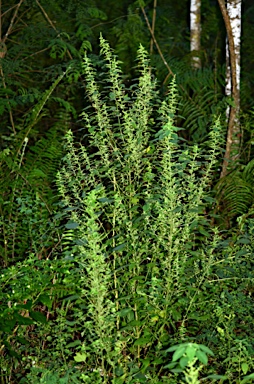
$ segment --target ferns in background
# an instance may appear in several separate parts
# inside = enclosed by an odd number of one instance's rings
[[[254,212],[254,193],[253,189],[254,171],[254,159],[244,166],[240,166],[235,170],[225,177],[219,180],[215,187],[215,189],[217,200],[217,208],[220,212],[220,216],[219,220],[224,221],[224,225],[229,228],[232,227],[233,222],[231,221],[235,218],[242,216],[248,217],[249,216],[253,216]]]
[[[21,260],[30,252],[34,252],[39,255],[48,247],[52,246],[50,227],[48,221],[49,216],[52,215],[52,204],[56,201],[55,196],[56,193],[52,187],[62,154],[62,146],[59,140],[59,136],[64,134],[64,121],[61,128],[57,127],[52,127],[44,136],[28,149],[27,145],[30,137],[33,137],[35,131],[34,128],[39,118],[44,106],[51,94],[63,77],[62,74],[44,94],[39,102],[35,105],[31,114],[27,118],[26,126],[19,129],[15,137],[10,141],[9,148],[4,149],[0,154],[0,163],[2,174],[0,180],[1,195],[0,202],[1,240],[0,247],[3,266],[5,266],[17,260]],[[36,250],[34,247],[36,243]]]

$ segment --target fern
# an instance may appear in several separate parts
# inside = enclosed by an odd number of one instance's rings
[[[0,200],[1,228],[1,247],[2,263],[6,265],[16,259],[22,259],[30,252],[36,252],[41,253],[43,249],[49,248],[52,244],[51,235],[50,230],[46,229],[48,220],[53,210],[52,208],[55,201],[55,193],[52,187],[54,179],[62,154],[62,147],[59,141],[60,132],[64,132],[64,123],[60,130],[57,126],[52,128],[27,151],[27,145],[29,141],[29,137],[34,133],[34,128],[43,110],[45,104],[56,87],[63,78],[64,73],[53,83],[49,90],[45,92],[41,99],[34,107],[32,112],[27,117],[27,124],[25,128],[21,129],[13,139],[9,148],[2,151],[0,165],[2,173],[0,180],[0,186],[2,193]],[[37,243],[36,250],[33,246]]]
[[[218,207],[217,208],[221,213],[223,219],[228,223],[227,225],[232,224],[232,220],[238,216],[247,215],[247,216],[253,214],[254,196],[253,186],[254,174],[254,160],[251,160],[247,165],[238,167],[238,168],[225,177],[219,180],[215,187],[216,194]]]

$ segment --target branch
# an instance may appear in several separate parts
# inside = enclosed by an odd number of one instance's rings
[[[10,24],[6,33],[2,41],[4,44],[12,30],[13,25],[15,20],[17,16],[18,11],[23,1],[24,0],[20,0],[20,1],[16,6],[16,8],[13,16],[11,20]]]
[[[58,32],[55,26],[49,17],[45,10],[39,2],[40,1],[36,0],[37,5],[38,5],[45,17],[48,22],[55,31]],[[67,53],[70,59],[73,60],[73,58],[69,50],[67,48]]]
[[[155,44],[160,56],[163,61],[163,62],[167,68],[170,75],[175,76],[175,75],[172,71],[163,55],[155,37],[154,33],[152,29],[149,21],[147,17],[146,13],[144,9],[145,8],[141,6],[141,9],[145,18],[147,25],[151,34],[153,40]]]
[[[152,30],[154,36],[155,30],[156,13],[157,1],[158,0],[154,0],[153,9],[152,27]],[[154,41],[152,36],[150,44],[150,53],[152,56],[153,50],[153,45]]]

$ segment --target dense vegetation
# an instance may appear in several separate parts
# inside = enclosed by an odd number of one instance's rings
[[[253,74],[250,67],[253,39],[251,18],[254,12],[252,2],[244,1],[243,34],[241,137],[241,153],[228,177],[219,179],[225,144],[227,125],[225,111],[232,101],[224,96],[225,66],[223,60],[225,35],[219,9],[214,1],[202,1],[202,70],[192,69],[188,40],[188,2],[161,1],[158,7],[155,33],[167,65],[151,43],[145,15],[152,19],[152,3],[124,1],[82,1],[50,2],[22,1],[2,6],[2,42],[0,53],[1,101],[0,181],[1,185],[0,208],[1,291],[0,298],[0,383],[116,383],[233,383],[252,382],[254,378],[253,305],[254,222],[253,213]]]

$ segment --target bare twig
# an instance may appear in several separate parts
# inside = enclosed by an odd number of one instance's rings
[[[150,23],[147,17],[146,13],[143,6],[141,9],[145,18],[148,28],[151,34],[153,40],[155,44],[160,56],[163,61],[163,62],[168,70],[169,74],[170,75],[175,76],[175,75],[169,66],[158,44],[153,31],[151,27]]]
[[[38,5],[46,19],[50,25],[58,34],[59,36],[59,34],[56,27],[55,27],[54,23],[53,23],[48,15],[45,10],[39,2],[40,1],[36,0],[37,5]],[[70,59],[72,60],[73,58],[69,50],[67,48],[67,51],[66,51]]]
[[[17,3],[16,8],[12,18],[10,24],[6,33],[2,41],[4,44],[12,30],[14,22],[17,16],[18,11],[23,1],[24,0],[20,0],[18,4]]]
[[[0,2],[0,30],[1,48],[0,57],[2,60],[5,56],[7,51],[6,41],[9,35],[12,31],[19,9],[23,1],[24,0],[20,0],[19,3],[13,8],[16,8],[12,18],[11,19],[9,26],[5,35],[2,40],[2,19],[3,15],[1,13],[1,6],[2,4]],[[14,134],[16,134],[15,126],[12,112],[10,104],[8,99],[9,99],[8,95],[6,93],[6,97],[9,107],[9,115],[12,128]],[[0,65],[0,73],[2,80],[3,86],[6,90],[6,85],[4,73],[1,64]],[[9,12],[12,8],[8,10]]]
[[[156,15],[157,0],[154,0],[153,9],[152,27],[153,28],[151,28],[154,36],[155,33],[155,29]],[[150,46],[150,52],[151,56],[153,52],[153,46],[154,42],[153,37],[151,37]]]
[[[4,16],[18,5],[15,5],[13,6],[3,13],[1,15],[2,19],[3,17]]]

